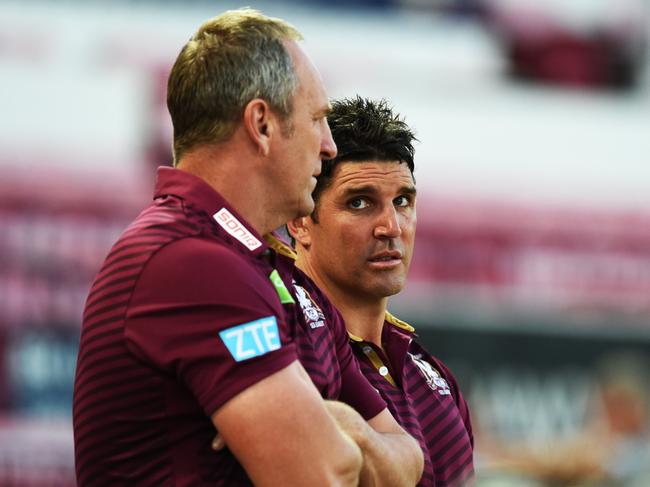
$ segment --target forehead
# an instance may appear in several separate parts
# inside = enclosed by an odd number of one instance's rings
[[[392,162],[380,161],[371,161],[355,162],[342,162],[336,166],[332,176],[331,188],[339,190],[339,191],[360,186],[365,186],[389,188],[415,187],[413,178],[407,164],[396,161]]]
[[[308,55],[296,41],[291,40],[289,41],[284,41],[287,50],[291,56],[298,81],[297,91],[307,100],[300,101],[310,101],[316,104],[328,104],[327,95],[323,81],[318,70]]]

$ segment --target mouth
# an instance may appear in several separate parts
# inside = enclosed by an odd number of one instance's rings
[[[386,251],[380,252],[371,256],[367,261],[372,268],[381,269],[387,269],[395,267],[401,264],[402,260],[402,253],[396,249],[391,251]]]

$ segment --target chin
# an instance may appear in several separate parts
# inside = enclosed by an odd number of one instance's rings
[[[304,205],[302,209],[303,209],[300,216],[308,216],[312,214],[314,210],[315,206],[313,200],[310,200],[310,202]]]
[[[399,293],[404,289],[405,283],[405,279],[399,279],[390,283],[387,287],[387,292],[388,292],[387,296],[392,295],[398,294]]]
[[[390,284],[378,286],[373,290],[372,294],[380,298],[386,298],[397,294],[404,288],[403,284]]]
[[[295,212],[297,217],[302,217],[311,215],[313,211],[315,206],[314,202],[311,198],[302,202],[297,207]]]
[[[309,199],[307,200],[303,206],[305,213],[303,216],[308,216],[312,214],[316,205],[311,197],[311,192],[309,195]]]
[[[403,288],[403,286],[397,286],[386,291],[384,295],[384,297],[388,297],[393,296],[401,292]]]

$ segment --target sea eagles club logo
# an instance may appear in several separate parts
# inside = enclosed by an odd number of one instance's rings
[[[294,282],[294,288],[296,296],[301,307],[306,321],[307,323],[312,329],[321,327],[325,325],[325,319],[324,315],[320,309],[311,299],[305,289]]]
[[[428,362],[422,359],[420,354],[415,355],[408,353],[413,361],[418,367],[423,374],[428,384],[433,391],[437,390],[440,395],[451,395],[449,386],[445,379],[441,377],[440,373]]]

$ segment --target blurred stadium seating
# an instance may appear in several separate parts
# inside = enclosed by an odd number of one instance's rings
[[[407,289],[390,303],[394,312],[414,325],[430,350],[452,364],[471,403],[477,438],[478,486],[592,485],[650,486],[650,240],[650,85],[647,60],[648,2],[611,1],[541,2],[472,1],[360,0],[329,2],[248,2],[268,13],[292,20],[301,30],[332,96],[385,96],[417,131],[418,233],[415,257]],[[112,242],[150,196],[154,166],[168,163],[171,132],[164,105],[166,71],[182,44],[202,19],[239,4],[202,2],[4,1],[0,6],[0,156],[0,422],[0,486],[74,486],[70,404],[81,311],[89,283]]]

